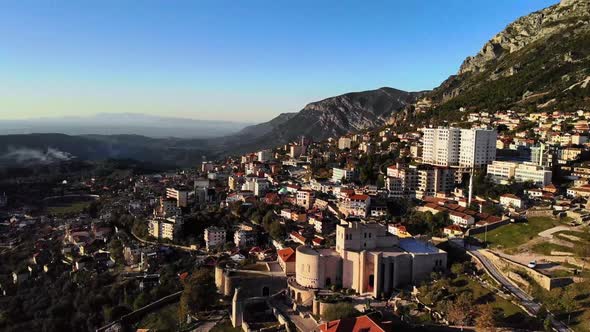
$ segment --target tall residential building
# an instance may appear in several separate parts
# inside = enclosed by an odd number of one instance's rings
[[[487,164],[495,160],[496,154],[496,145],[497,133],[495,129],[484,129],[480,128],[464,129],[449,127],[439,127],[437,128],[424,128],[423,145],[423,162],[429,164],[440,166],[479,167]]]
[[[496,154],[496,149],[497,131],[494,129],[487,129],[474,128],[470,129],[461,129],[461,137],[459,159],[459,166],[464,167],[480,167],[488,164],[495,160]]]

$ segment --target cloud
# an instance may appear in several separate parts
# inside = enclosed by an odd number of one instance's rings
[[[9,148],[9,151],[0,158],[1,159],[13,161],[23,164],[49,164],[61,161],[67,161],[76,157],[67,152],[61,151],[57,149],[49,147],[44,151],[40,149],[22,148]]]

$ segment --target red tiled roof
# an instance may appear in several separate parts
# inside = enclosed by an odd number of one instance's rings
[[[367,315],[353,318],[347,318],[328,322],[320,325],[319,328],[321,332],[382,332],[391,331],[391,323],[385,323],[379,324],[369,317]]]
[[[360,194],[362,195],[353,195],[349,198],[352,200],[360,200],[364,201],[368,199],[369,197],[368,195],[364,195]]]
[[[282,249],[277,252],[279,258],[284,262],[294,262],[296,259],[295,251],[292,248],[288,247],[289,248]]]
[[[303,242],[305,242],[305,237],[304,237],[300,234],[294,231],[292,233],[291,231],[291,236],[294,237]]]

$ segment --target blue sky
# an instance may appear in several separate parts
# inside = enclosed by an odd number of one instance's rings
[[[309,102],[352,91],[367,90],[385,86],[414,91],[434,88],[450,75],[456,73],[465,56],[475,54],[486,41],[518,17],[554,4],[558,0],[524,0],[334,1],[303,0],[293,1],[227,1],[223,0],[199,1],[137,1],[115,0],[89,1],[48,1],[10,0],[0,2],[0,119],[131,112],[202,119],[215,119],[253,122],[267,120],[280,113],[297,111]]]

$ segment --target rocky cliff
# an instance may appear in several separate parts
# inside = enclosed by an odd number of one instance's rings
[[[588,108],[589,84],[584,84],[590,75],[590,0],[564,0],[558,4],[517,19],[485,44],[479,53],[474,56],[467,57],[460,68],[458,74],[450,77],[431,93],[426,96],[433,102],[438,114],[450,111],[456,112],[459,108],[478,110],[524,109],[530,111],[538,108],[562,110]]]

